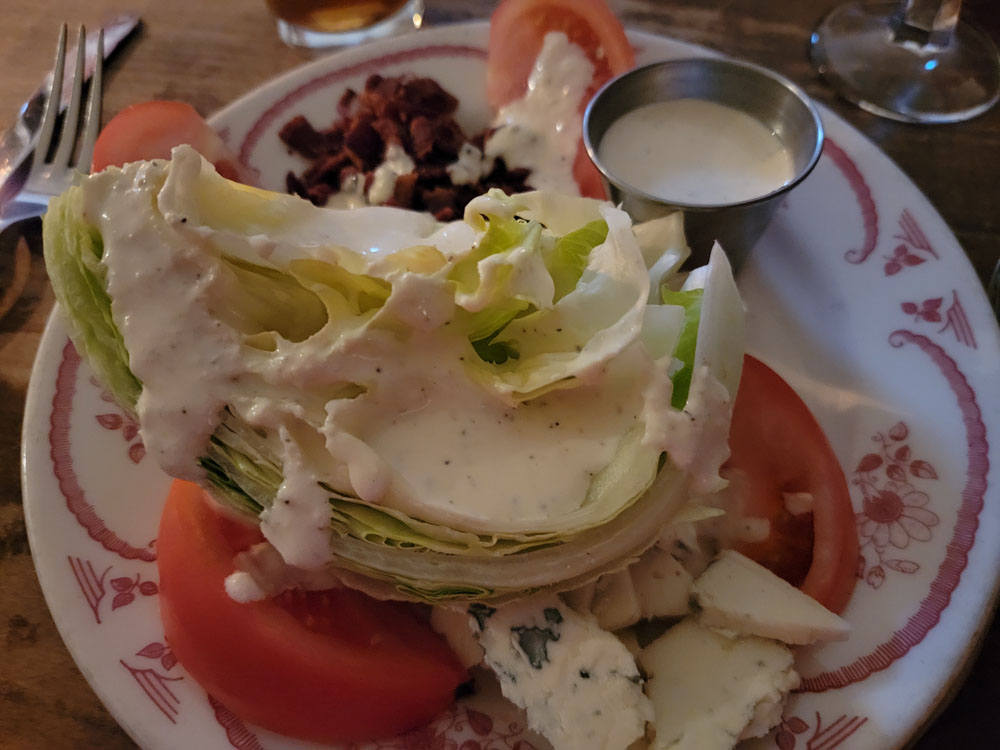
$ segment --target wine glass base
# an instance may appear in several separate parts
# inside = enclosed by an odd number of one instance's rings
[[[920,123],[950,123],[968,119],[987,111],[1000,98],[1000,54],[990,38],[960,20],[947,43],[920,45],[912,41],[897,41],[895,16],[899,11],[899,2],[870,5],[853,2],[836,8],[817,26],[810,40],[810,54],[813,64],[838,93],[873,114],[901,121]]]

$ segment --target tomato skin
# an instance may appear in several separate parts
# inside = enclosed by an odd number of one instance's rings
[[[595,66],[594,80],[584,103],[607,80],[635,66],[634,52],[618,19],[604,0],[503,0],[491,16],[487,70],[487,100],[495,109],[524,95],[528,78],[542,45],[545,34],[550,31],[564,31],[571,41],[583,49]]]
[[[496,109],[524,95],[528,78],[542,46],[545,34],[551,31],[564,31],[571,41],[581,47],[595,67],[593,79],[581,102],[581,113],[594,94],[607,80],[632,68],[635,64],[634,52],[621,24],[604,0],[503,0],[491,16],[487,72],[487,100]],[[600,199],[607,197],[598,171],[589,158],[581,137],[578,147],[573,169],[574,178],[583,196]]]
[[[121,166],[129,162],[160,158],[169,160],[173,146],[188,143],[211,162],[222,176],[235,181],[249,182],[249,172],[239,164],[238,158],[194,108],[187,103],[176,101],[153,100],[132,105],[119,112],[102,130],[95,144],[92,168],[95,173],[109,166]]]
[[[738,543],[735,548],[789,581],[836,613],[843,611],[855,587],[859,542],[846,477],[826,437],[806,405],[781,377],[753,356],[746,356],[733,414],[730,436],[731,456],[723,470],[743,516],[769,520],[770,536],[760,541]],[[792,514],[786,507],[784,493],[806,492],[812,494],[812,513]]]
[[[608,199],[601,174],[590,158],[582,141],[582,139],[578,147],[573,169],[573,175],[582,196],[602,200]]]
[[[242,604],[230,599],[224,589],[224,579],[233,569],[233,556],[238,547],[259,538],[259,533],[219,514],[197,486],[177,480],[172,486],[162,516],[157,540],[161,612],[166,639],[181,664],[206,690],[244,720],[282,734],[321,743],[358,742],[399,734],[428,722],[453,702],[455,688],[467,679],[468,674],[441,638],[406,603],[377,601],[351,589],[287,593],[276,599]]]

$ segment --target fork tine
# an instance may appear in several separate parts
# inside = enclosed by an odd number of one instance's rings
[[[85,115],[83,135],[77,162],[77,169],[85,174],[90,173],[95,142],[100,129],[102,110],[103,82],[104,33],[102,28],[98,33],[97,50],[94,70],[92,76]]]
[[[52,169],[66,169],[72,157],[76,141],[84,79],[84,66],[86,51],[86,33],[84,27],[80,26],[78,31],[76,60],[71,98],[64,116],[58,147],[52,161]]]
[[[53,75],[47,94],[46,103],[39,131],[32,171],[36,171],[45,160],[49,150],[56,120],[58,116],[62,92],[63,71],[65,62],[67,26],[63,24],[60,33],[55,60],[53,66]]]

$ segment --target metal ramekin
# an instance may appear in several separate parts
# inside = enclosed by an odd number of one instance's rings
[[[819,114],[807,95],[787,79],[761,66],[719,58],[694,58],[659,62],[636,68],[609,81],[590,102],[584,114],[583,133],[586,149],[602,176],[609,199],[620,205],[638,222],[676,211],[684,212],[684,225],[692,256],[689,264],[695,266],[706,262],[713,243],[719,241],[735,267],[739,266],[757,242],[784,196],[811,172],[822,152],[824,133]],[[785,185],[767,194],[742,202],[711,205],[694,205],[666,200],[632,187],[606,168],[597,154],[600,141],[611,124],[624,114],[645,104],[681,98],[708,100],[740,110],[755,118],[776,135],[792,153],[795,176]]]

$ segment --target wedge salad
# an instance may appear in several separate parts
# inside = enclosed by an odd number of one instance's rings
[[[291,196],[267,193],[223,179],[190,147],[177,147],[171,162],[140,162],[94,175],[51,206],[48,263],[80,347],[120,402],[138,414],[148,452],[173,476],[210,485],[230,506],[261,518],[262,531],[288,564],[313,570],[333,562],[359,576],[359,587],[430,602],[462,599],[499,601],[555,585],[564,589],[622,564],[651,543],[690,495],[716,491],[742,359],[742,306],[723,252],[676,291],[668,286],[685,247],[673,217],[645,225],[634,233],[628,215],[606,203],[554,194],[486,195],[469,204],[464,220],[440,226],[426,215],[389,209],[322,210]],[[106,294],[90,296],[96,282]]]
[[[208,691],[245,720],[280,733],[324,743],[356,742],[388,736],[425,724],[485,673],[555,750],[722,749],[766,733],[779,722],[785,698],[798,684],[792,646],[846,638],[851,628],[837,615],[851,594],[858,548],[846,483],[823,433],[790,388],[763,364],[744,354],[744,307],[727,258],[717,245],[705,267],[681,271],[688,254],[679,214],[639,224],[612,203],[553,190],[479,195],[452,222],[393,207],[328,208],[226,179],[194,146],[173,147],[169,159],[137,160],[101,169],[52,202],[43,224],[46,265],[74,345],[118,403],[138,420],[148,455],[175,479],[157,538],[161,608],[167,639],[180,662]],[[512,11],[526,12],[539,47],[561,4],[503,2],[496,18],[510,29]],[[575,43],[581,31],[556,28],[544,49]],[[601,2],[574,5],[590,21],[610,13]],[[506,104],[513,96],[493,77],[489,89]],[[587,184],[569,149],[563,167]]]

